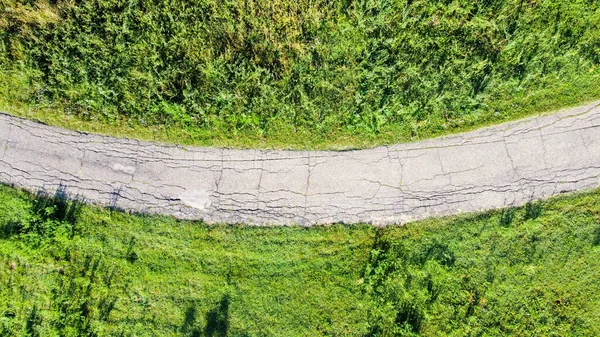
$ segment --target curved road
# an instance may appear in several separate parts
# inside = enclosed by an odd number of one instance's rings
[[[437,139],[365,150],[339,152],[212,149],[159,144],[74,132],[0,114],[0,182],[35,191],[41,188],[52,191],[63,185],[70,195],[78,195],[93,203],[139,212],[167,214],[186,219],[202,219],[209,223],[292,224],[311,225],[315,224],[364,222],[379,225],[400,223],[435,215],[445,215],[515,205],[563,192],[599,187],[600,179],[600,101],[585,106],[562,111],[552,115],[533,118]]]

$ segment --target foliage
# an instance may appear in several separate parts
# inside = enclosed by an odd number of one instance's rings
[[[38,204],[61,204],[64,200],[47,201],[48,196],[34,196],[0,185],[0,228],[5,234],[0,240],[0,336],[103,336],[108,335],[131,336],[329,336],[333,335],[372,336],[508,335],[521,336],[559,335],[594,336],[600,334],[600,286],[597,281],[600,266],[600,190],[557,198],[507,210],[421,221],[406,226],[377,229],[370,226],[276,227],[212,226],[169,218],[132,215],[82,205],[73,224],[65,217],[46,217],[54,229],[51,234],[6,230],[20,223],[20,228],[33,228],[28,223],[40,221]]]
[[[5,108],[18,111],[22,104],[42,112],[35,116],[61,124],[66,116],[76,116],[77,120],[111,125],[122,133],[141,128],[158,129],[162,135],[140,133],[162,139],[212,145],[267,145],[298,147],[360,146],[426,137],[597,98],[600,81],[600,7],[597,1],[522,0],[438,1],[416,0],[353,0],[349,1],[279,0],[197,0],[190,2],[162,0],[138,1],[110,0],[57,1],[35,0],[1,0],[0,15],[0,67],[3,73],[0,92]]]

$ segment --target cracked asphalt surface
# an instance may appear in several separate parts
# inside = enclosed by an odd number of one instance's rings
[[[209,223],[244,223],[258,225],[353,223],[363,222],[378,225],[400,224],[427,217],[521,205],[529,201],[565,192],[594,188],[600,186],[600,101],[580,107],[561,111],[555,114],[527,119],[442,138],[357,151],[287,151],[216,149],[160,144],[69,131],[6,115],[0,113],[0,182],[34,191],[44,189],[51,193],[62,185],[71,196],[79,196],[92,203],[135,212],[170,215],[185,219],[201,219]]]

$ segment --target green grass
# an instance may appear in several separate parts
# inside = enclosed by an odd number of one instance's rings
[[[287,148],[357,148],[422,139],[545,112],[600,98],[600,6],[597,1],[525,0],[448,1],[408,0],[347,1],[303,0],[257,0],[239,1],[199,0],[191,3],[157,0],[135,2],[120,0],[87,0],[76,2],[0,0],[0,108],[13,114],[35,118],[54,125],[144,139],[209,146]]]
[[[39,196],[0,186],[0,336],[102,336],[107,335],[130,336],[353,336],[436,335],[593,336],[600,334],[600,284],[596,281],[600,268],[600,190],[561,197],[515,209],[421,221],[402,226],[377,229],[369,226],[275,227],[214,226],[168,218],[125,214]]]

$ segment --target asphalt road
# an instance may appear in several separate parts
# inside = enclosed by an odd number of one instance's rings
[[[201,219],[210,223],[245,223],[259,225],[354,223],[363,222],[379,225],[399,224],[421,218],[511,206],[565,192],[594,188],[600,185],[600,102],[556,113],[436,139],[356,151],[285,151],[214,149],[160,144],[74,132],[0,114],[0,182],[35,191],[43,188],[52,194],[60,185],[72,196],[79,196],[92,203],[135,212],[164,214],[186,219]]]

